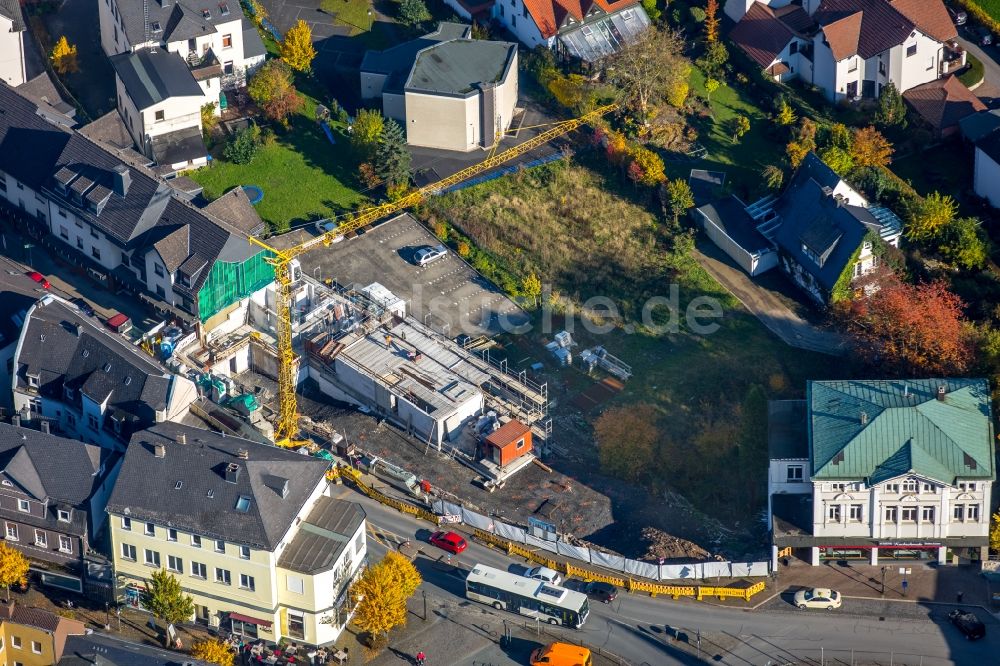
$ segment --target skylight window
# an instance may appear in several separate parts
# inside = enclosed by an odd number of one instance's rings
[[[251,498],[247,496],[243,495],[238,498],[235,509],[241,513],[247,513],[249,510],[251,502]]]
[[[158,22],[153,22],[151,26],[152,32],[157,33],[162,31],[162,27],[160,23]]]
[[[229,15],[230,11],[228,5],[229,4],[223,3],[219,5],[220,15],[225,16]]]
[[[103,371],[106,373],[110,372],[111,368],[111,364],[110,363],[106,363],[103,367]]]
[[[181,490],[183,486],[183,481],[179,480],[175,482],[175,490]]]

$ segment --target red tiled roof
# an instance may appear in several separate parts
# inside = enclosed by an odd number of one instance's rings
[[[490,444],[502,448],[519,439],[529,432],[530,428],[524,424],[516,420],[511,420],[489,435],[486,441]]]
[[[554,36],[568,15],[578,22],[582,22],[584,17],[595,5],[605,12],[612,13],[640,3],[638,0],[524,0],[524,4],[544,39]]]
[[[903,43],[915,27],[915,23],[892,6],[888,0],[824,0],[812,17],[822,27],[833,48],[833,41],[830,36],[830,29],[835,30],[840,54],[850,50],[843,57],[837,56],[838,50],[833,50],[838,60],[857,54],[867,59],[879,54],[892,47]],[[844,21],[849,17],[854,17],[849,21]]]
[[[913,107],[915,111],[936,129],[942,130],[956,125],[964,118],[974,113],[986,110],[986,105],[953,74],[945,78],[933,81],[910,89],[903,93],[904,99]]]
[[[835,60],[840,61],[858,53],[858,49],[863,18],[863,11],[858,12],[844,17],[823,26],[823,32]]]
[[[950,41],[957,38],[957,30],[947,10],[941,0],[890,0],[891,5],[915,24],[924,33],[936,40],[942,42]]]
[[[775,17],[796,33],[804,35],[810,34],[815,28],[815,23],[812,18],[800,5],[787,5],[773,10]]]
[[[730,33],[730,39],[762,67],[769,67],[789,42],[795,35],[791,29],[776,17],[772,9],[758,1],[751,5],[747,12]]]

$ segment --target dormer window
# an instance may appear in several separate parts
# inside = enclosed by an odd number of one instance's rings
[[[210,19],[211,17],[211,13],[209,9],[203,9],[202,11],[202,15],[204,19]]]
[[[57,517],[60,522],[71,522],[72,515],[70,510],[60,509],[57,512]]]
[[[20,499],[18,501],[18,511],[25,513],[30,513],[30,503],[28,500]]]
[[[29,386],[37,388],[39,385],[39,375],[35,374],[26,374]]]
[[[73,388],[69,386],[64,386],[64,395],[65,399],[70,401],[74,400],[75,396],[75,392]]]
[[[229,4],[223,3],[222,2],[219,6],[220,15],[223,16],[228,16],[230,12],[228,5]]]

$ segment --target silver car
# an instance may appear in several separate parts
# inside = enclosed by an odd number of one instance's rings
[[[531,578],[555,585],[557,585],[562,581],[560,574],[556,571],[550,568],[542,566],[538,566],[530,569],[524,573],[525,577]]]
[[[434,247],[427,246],[420,249],[414,254],[414,260],[417,265],[422,267],[427,265],[443,256],[447,253],[447,248],[443,245],[439,245]]]

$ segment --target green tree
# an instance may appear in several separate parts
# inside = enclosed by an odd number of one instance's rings
[[[312,62],[317,53],[313,45],[311,30],[308,23],[300,18],[285,34],[284,38],[280,45],[280,56],[292,69],[303,72],[310,70]]]
[[[252,125],[238,130],[234,137],[226,146],[222,154],[226,160],[234,164],[243,165],[251,163],[260,148],[261,142],[260,136],[261,131],[258,125]]]
[[[383,131],[374,158],[374,164],[377,174],[389,187],[401,185],[408,185],[410,178],[411,155],[407,149],[405,136],[402,127],[394,120],[390,119],[385,122]]]
[[[206,137],[210,136],[212,131],[218,124],[219,118],[215,113],[216,102],[210,102],[203,105],[200,112],[202,125],[203,134]]]
[[[708,43],[702,56],[697,60],[697,64],[704,72],[706,76],[713,78],[721,78],[724,74],[724,66],[728,62],[729,56],[728,50],[720,40]]]
[[[288,122],[287,117],[301,108],[304,102],[294,88],[291,68],[282,59],[273,59],[267,61],[250,79],[247,88],[248,95],[264,112],[269,119],[287,126]]]
[[[771,164],[765,167],[762,173],[765,182],[770,189],[780,189],[783,183],[784,177],[784,172],[779,166]]]
[[[50,56],[50,60],[56,72],[60,74],[74,73],[79,71],[77,56],[77,47],[70,44],[65,36],[61,36],[57,41],[52,50]]]
[[[822,161],[840,176],[844,176],[853,169],[854,165],[852,156],[845,150],[837,146],[830,146],[820,151],[819,156]]]
[[[26,585],[29,563],[26,557],[18,550],[0,541],[0,586],[5,587],[7,600],[10,599],[9,592],[11,585]]]
[[[660,8],[657,0],[642,0],[641,3],[644,10],[652,22],[655,22],[659,20],[662,14],[662,10]]]
[[[618,97],[632,113],[644,123],[649,118],[649,107],[656,104],[667,96],[678,79],[687,80],[690,73],[690,63],[683,55],[685,44],[683,37],[674,31],[651,27],[641,33],[618,53],[611,57],[608,80],[618,93]]]
[[[944,259],[954,265],[969,270],[981,268],[986,262],[989,254],[986,235],[982,229],[980,221],[975,218],[964,217],[955,219],[945,224],[937,235],[938,250]]]
[[[876,124],[882,127],[897,127],[902,130],[907,124],[905,103],[902,96],[892,81],[882,87],[878,99],[878,105],[874,117]]]
[[[732,134],[734,143],[738,143],[745,134],[749,131],[751,127],[749,118],[743,115],[738,115],[730,120],[730,127]]]
[[[402,0],[399,7],[399,17],[402,22],[408,25],[415,26],[429,20],[431,15],[424,1],[425,0]]]
[[[1000,511],[993,513],[990,530],[990,549],[995,552],[1000,552]]]
[[[836,147],[848,152],[851,151],[853,144],[853,136],[849,128],[844,123],[834,123],[827,128],[827,132],[826,141],[828,145]]]
[[[777,112],[775,115],[775,119],[778,124],[782,126],[789,126],[794,124],[797,120],[797,116],[792,106],[783,95],[779,101]]]
[[[358,113],[351,128],[351,142],[356,151],[365,158],[372,156],[379,144],[384,130],[385,121],[381,113],[373,109],[361,109]]]
[[[716,92],[722,85],[720,81],[716,79],[712,78],[708,78],[705,83],[706,96],[710,105],[711,99],[712,94]]]
[[[681,215],[695,204],[692,191],[686,180],[678,178],[667,182],[666,187],[666,198],[675,224],[678,222]]]
[[[922,200],[914,200],[907,206],[906,215],[906,235],[910,240],[919,241],[927,241],[936,237],[944,227],[953,221],[957,212],[957,202],[949,195],[943,195],[938,192],[933,192]]]
[[[151,580],[144,597],[144,605],[154,616],[169,624],[177,624],[188,621],[194,614],[194,603],[192,597],[183,593],[182,585],[175,576],[164,569],[152,573]]]
[[[530,299],[532,307],[537,306],[538,300],[542,292],[542,284],[536,273],[533,271],[523,277],[521,283],[521,292],[525,298]]]

